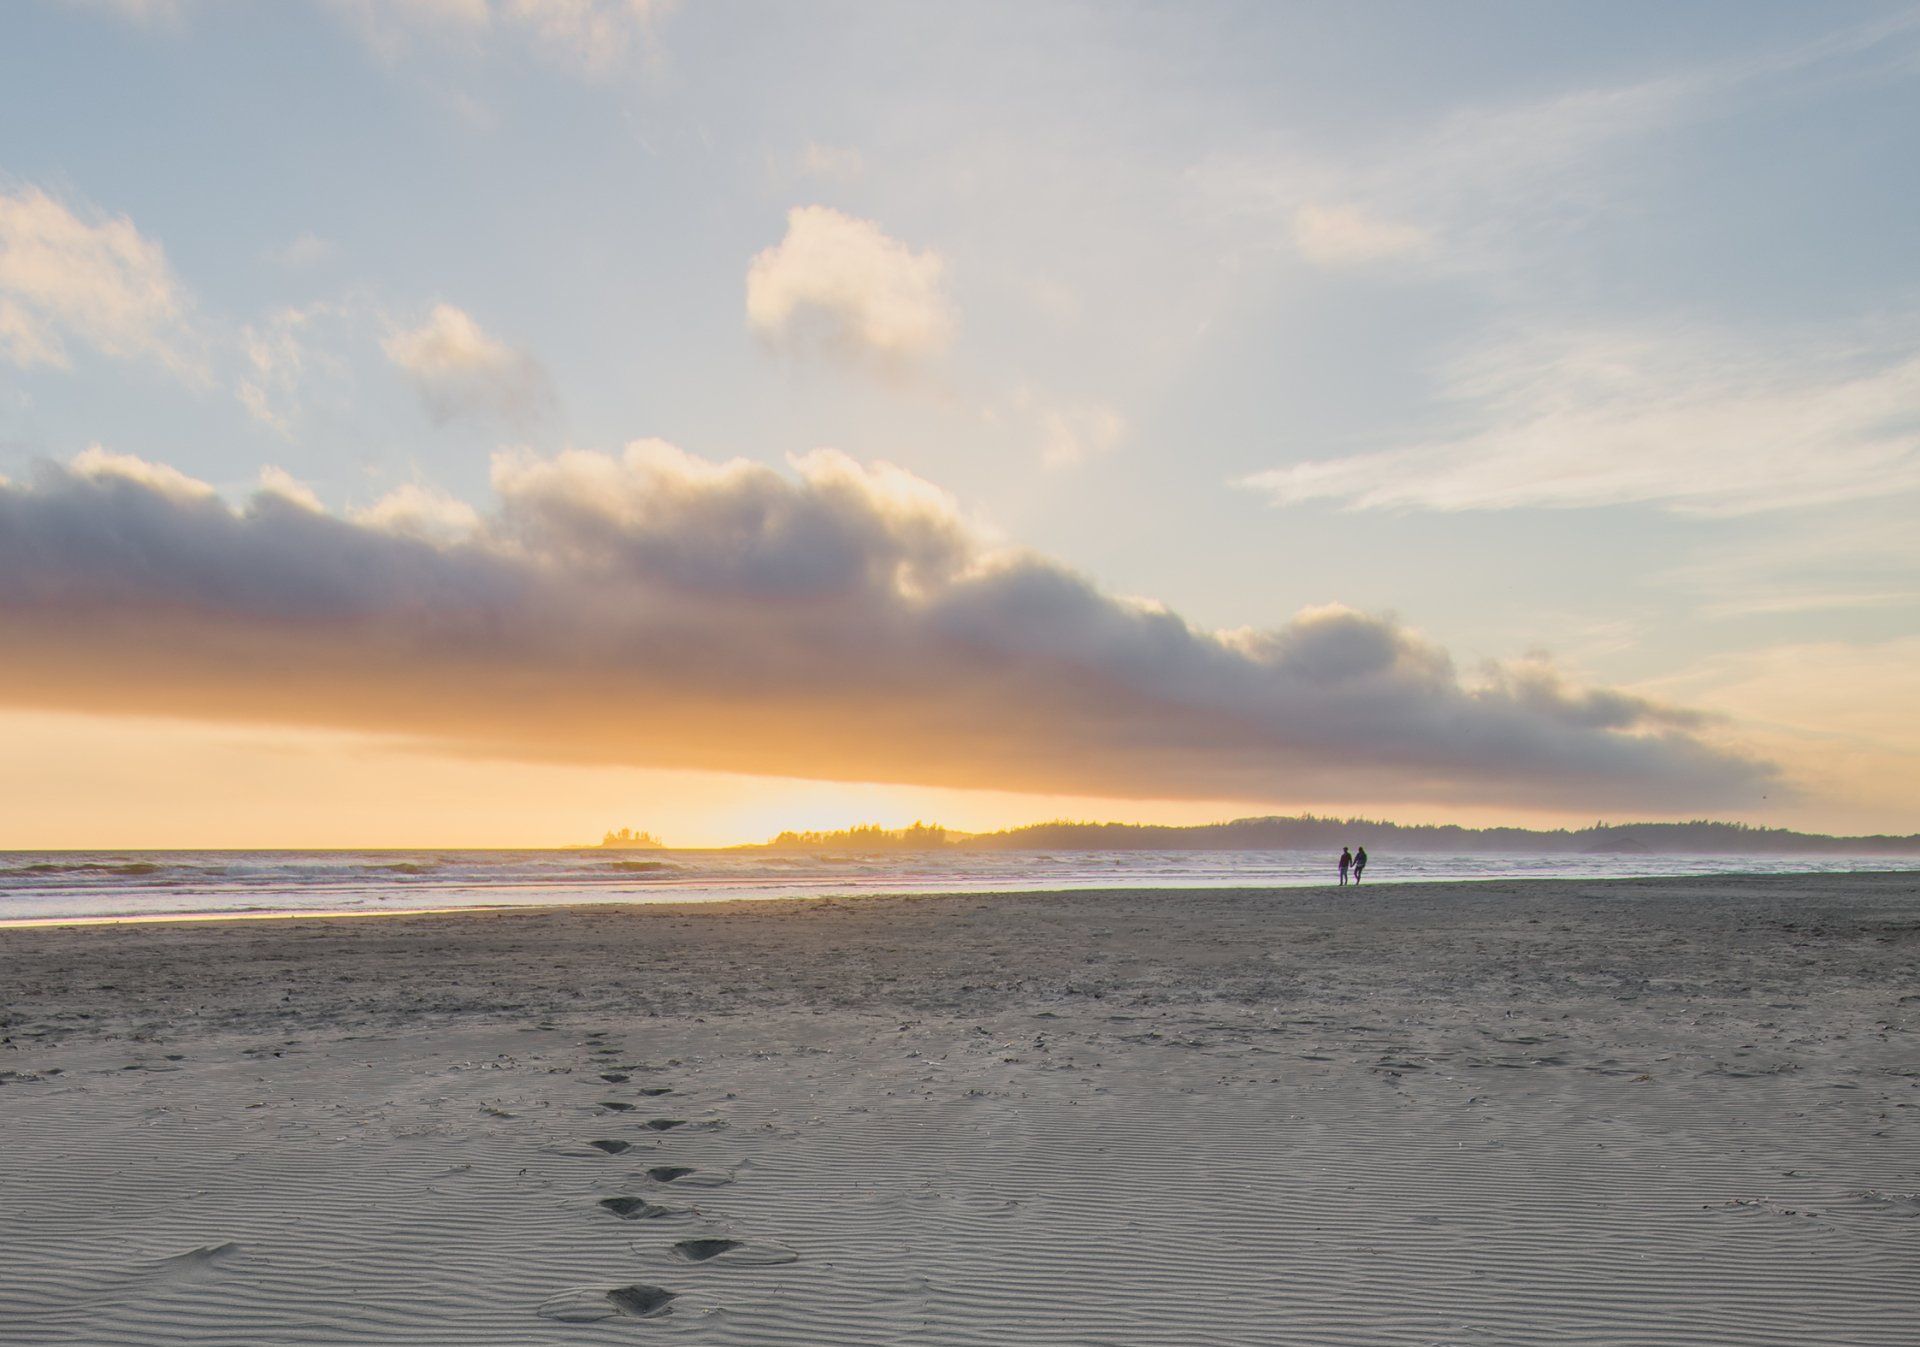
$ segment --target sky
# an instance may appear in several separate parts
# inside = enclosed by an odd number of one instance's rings
[[[1835,832],[1920,831],[1920,8],[1881,4],[746,4],[696,0],[22,0],[0,22],[0,847],[570,845],[625,825],[698,846],[868,821],[984,829],[1055,817],[1184,822],[1297,810],[1474,824],[1715,817]]]

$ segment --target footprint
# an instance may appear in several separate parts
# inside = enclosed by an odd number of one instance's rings
[[[698,1237],[679,1240],[671,1246],[672,1254],[683,1261],[701,1263],[717,1260],[726,1265],[767,1267],[788,1264],[798,1260],[797,1252],[778,1245],[749,1243],[725,1237]]]
[[[647,1087],[639,1089],[638,1094],[647,1097],[658,1097],[674,1093],[672,1087],[658,1086],[660,1087]]]
[[[745,1247],[743,1241],[726,1238],[711,1237],[707,1238],[691,1238],[678,1241],[671,1247],[674,1255],[688,1262],[705,1262],[733,1250]]]
[[[651,1131],[662,1132],[672,1130],[686,1125],[687,1120],[679,1119],[656,1118],[648,1120],[642,1125]]]
[[[203,1246],[175,1255],[154,1260],[143,1269],[144,1276],[155,1281],[170,1282],[197,1282],[211,1277],[222,1265],[235,1259],[241,1254],[242,1246],[233,1240],[217,1244]]]
[[[607,1292],[606,1297],[621,1313],[634,1317],[659,1317],[671,1312],[669,1303],[676,1298],[677,1293],[653,1286],[638,1283]]]
[[[627,1074],[616,1072],[610,1073],[601,1073],[600,1078],[606,1082],[616,1084],[622,1084],[627,1082],[630,1078]]]
[[[619,1101],[599,1101],[596,1106],[602,1109],[618,1112],[629,1111],[635,1107],[632,1103]]]
[[[614,1318],[620,1312],[607,1299],[605,1291],[578,1289],[558,1294],[543,1302],[535,1312],[542,1317],[566,1323],[585,1323]]]
[[[618,1155],[632,1148],[632,1143],[620,1140],[595,1140],[586,1144],[610,1155]]]
[[[718,1171],[701,1171],[685,1166],[662,1165],[645,1170],[646,1176],[658,1183],[678,1183],[688,1187],[716,1187],[733,1183],[731,1174]]]
[[[542,1317],[567,1323],[592,1323],[620,1317],[658,1318],[670,1313],[670,1302],[676,1298],[676,1293],[644,1284],[635,1284],[610,1290],[591,1288],[575,1288],[550,1297],[539,1306],[536,1312]]]
[[[600,1199],[598,1205],[620,1219],[626,1220],[661,1219],[685,1214],[686,1209],[651,1202],[644,1198],[627,1196]]]

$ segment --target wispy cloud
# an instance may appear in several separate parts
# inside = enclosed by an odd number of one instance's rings
[[[289,434],[299,392],[313,359],[304,336],[322,307],[305,308],[285,308],[241,328],[239,340],[244,366],[234,386],[235,395],[254,419],[283,434]]]
[[[1852,503],[1840,511],[1817,512],[1806,519],[1777,521],[1762,537],[1708,543],[1662,578],[1666,587],[1693,600],[1702,616],[1718,619],[1801,613],[1872,610],[1905,606],[1920,609],[1920,530],[1914,527],[1912,501],[1896,497],[1884,501]]]
[[[943,492],[911,474],[821,451],[793,460],[789,474],[743,461],[711,462],[647,441],[618,456],[582,452],[496,461],[497,511],[459,517],[442,502],[394,499],[355,519],[327,515],[280,482],[236,508],[174,471],[103,451],[0,492],[0,700],[17,705],[326,725],[430,738],[450,752],[707,768],[768,774],[1155,798],[1423,799],[1664,809],[1743,803],[1771,779],[1767,768],[1701,741],[1699,717],[1641,696],[1573,686],[1539,660],[1463,678],[1441,648],[1396,622],[1338,607],[1308,610],[1277,630],[1209,633],[1154,605],[1113,597],[1054,560],[990,543]]]
[[[506,0],[497,9],[506,22],[524,27],[542,49],[591,74],[603,74],[624,64],[634,52],[652,40],[656,24],[673,8],[674,0]]]
[[[799,174],[816,179],[837,182],[848,182],[859,178],[865,170],[864,157],[857,148],[827,144],[810,140],[802,149],[796,162]]]
[[[1810,41],[1523,101],[1460,108],[1427,123],[1390,127],[1334,151],[1308,149],[1288,137],[1225,149],[1206,158],[1191,174],[1202,199],[1227,216],[1249,219],[1264,238],[1283,237],[1310,264],[1333,267],[1417,258],[1440,270],[1475,271],[1510,267],[1540,254],[1545,245],[1621,205],[1622,181],[1638,167],[1635,153],[1653,136],[1720,115],[1743,101],[1781,96],[1810,81],[1834,78],[1837,72],[1874,78],[1890,65],[1913,62],[1920,10],[1841,27]]]
[[[305,231],[284,246],[271,250],[268,256],[277,263],[290,269],[299,270],[313,267],[333,257],[338,250],[332,241],[322,238],[310,231]]]
[[[1241,482],[1281,506],[1327,500],[1354,509],[1454,510],[1588,507],[1644,502],[1680,512],[1731,515],[1867,499],[1920,488],[1920,356],[1910,348],[1863,351],[1852,341],[1790,351],[1744,351],[1732,335],[1702,332],[1646,337],[1587,332],[1530,334],[1490,346],[1452,369],[1443,390],[1470,428],[1449,436],[1341,458],[1314,460],[1255,474]]]
[[[936,251],[914,249],[887,235],[878,225],[825,206],[813,205],[791,209],[782,241],[754,256],[746,277],[746,317],[749,328],[774,346],[791,351],[819,353],[896,372],[946,349],[957,319],[946,285],[946,262]]]
[[[498,42],[523,43],[555,65],[594,79],[610,75],[652,49],[659,23],[676,7],[676,0],[329,0],[377,54],[388,60],[397,59],[423,44],[452,45],[477,53]]]
[[[1301,255],[1310,262],[1331,267],[1355,265],[1424,255],[1432,246],[1432,238],[1425,229],[1381,218],[1355,206],[1308,203],[1297,208],[1292,215],[1293,239]]]
[[[1241,217],[1271,238],[1277,231],[1305,261],[1321,266],[1340,267],[1392,259],[1419,258],[1436,267],[1473,270],[1512,263],[1530,237],[1554,232],[1608,205],[1613,178],[1608,157],[1669,122],[1698,94],[1698,78],[1673,77],[1579,91],[1518,104],[1459,109],[1428,125],[1402,128],[1337,156],[1306,150],[1291,141],[1215,153],[1192,172],[1202,198],[1230,218]]]
[[[1105,403],[1057,398],[1031,386],[1021,386],[1008,399],[984,405],[980,412],[982,422],[992,430],[1027,436],[1037,449],[1040,465],[1055,469],[1074,467],[1115,450],[1127,431],[1126,420]]]
[[[60,0],[69,8],[102,12],[139,24],[149,24],[177,20],[183,12],[184,0]]]

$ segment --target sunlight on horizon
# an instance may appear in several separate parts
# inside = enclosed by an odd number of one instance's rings
[[[0,850],[569,848],[596,845],[605,833],[624,827],[653,833],[674,849],[762,844],[783,831],[834,831],[869,823],[896,830],[920,821],[962,832],[985,832],[1055,820],[1194,825],[1272,814],[1364,815],[1398,822],[1554,828],[1652,819],[1631,813],[1442,808],[1407,801],[1363,808],[1303,801],[1145,800],[914,788],[727,774],[450,759],[365,736],[278,727],[206,727],[193,722],[0,712],[10,769],[39,783],[32,811],[0,817]]]

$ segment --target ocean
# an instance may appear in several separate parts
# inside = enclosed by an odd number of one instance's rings
[[[1333,857],[1320,852],[1052,851],[869,853],[748,851],[434,850],[408,851],[199,851],[0,852],[0,923],[76,919],[148,919],[204,915],[389,912],[603,902],[652,902],[900,893],[1119,888],[1300,887],[1334,882]],[[1368,882],[1672,876],[1920,870],[1920,857],[1713,856],[1533,854],[1372,854]]]

